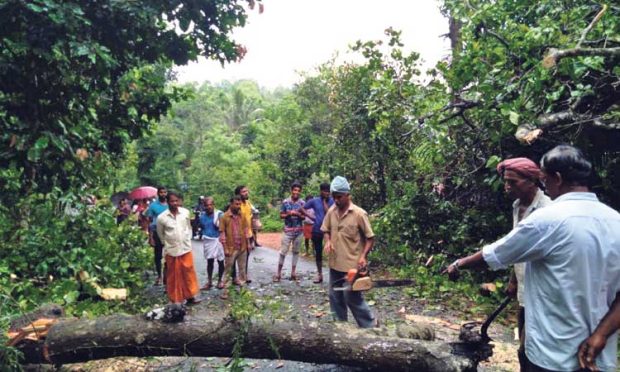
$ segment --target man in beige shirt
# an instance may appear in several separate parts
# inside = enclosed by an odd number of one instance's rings
[[[182,197],[174,192],[168,192],[167,199],[169,209],[163,212],[158,216],[156,224],[157,233],[163,243],[163,253],[166,264],[166,291],[171,302],[181,304],[186,300],[186,304],[198,304],[201,300],[194,298],[199,292],[198,282],[194,267],[191,242],[192,230],[189,211],[181,206]]]
[[[335,203],[328,211],[321,227],[326,239],[325,252],[330,254],[329,261],[330,270],[329,285],[329,292],[330,308],[335,319],[339,321],[348,321],[348,309],[350,309],[359,327],[364,328],[375,327],[377,323],[372,312],[359,291],[335,291],[334,288],[344,286],[347,273],[350,269],[365,269],[367,265],[367,256],[374,243],[374,234],[370,225],[366,211],[352,203],[350,199],[350,185],[344,177],[336,176],[329,187]]]

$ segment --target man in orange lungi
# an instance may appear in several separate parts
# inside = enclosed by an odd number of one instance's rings
[[[172,191],[166,195],[169,209],[161,213],[157,219],[157,233],[164,245],[164,252],[166,267],[166,291],[171,303],[182,304],[185,300],[188,305],[196,304],[202,301],[195,297],[199,292],[198,282],[194,267],[191,242],[192,232],[190,212],[181,206],[182,196]]]

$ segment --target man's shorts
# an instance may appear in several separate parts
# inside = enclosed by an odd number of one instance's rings
[[[290,246],[292,245],[293,254],[299,254],[300,248],[302,241],[302,232],[291,232],[282,234],[282,239],[280,253],[281,255],[286,256],[288,252]]]

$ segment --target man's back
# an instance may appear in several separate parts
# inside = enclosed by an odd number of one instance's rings
[[[537,230],[538,239],[531,248],[520,257],[520,261],[527,261],[525,280],[526,290],[526,351],[528,358],[541,367],[556,370],[575,370],[579,368],[576,356],[579,343],[589,335],[608,310],[620,288],[620,214],[598,201],[592,193],[569,193],[559,197],[548,207],[538,210],[521,223],[525,228]],[[610,338],[607,346],[597,361],[597,365],[604,370],[615,370],[617,335]]]

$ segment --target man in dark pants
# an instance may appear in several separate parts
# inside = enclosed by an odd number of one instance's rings
[[[507,159],[498,164],[497,170],[504,182],[504,190],[510,198],[515,199],[513,206],[513,228],[515,228],[519,222],[527,217],[536,210],[544,207],[550,204],[551,200],[540,188],[542,173],[538,165],[528,158],[515,158]],[[525,371],[525,323],[524,285],[525,263],[516,263],[506,290],[507,294],[513,297],[516,296],[519,303],[518,325],[519,337],[519,344],[518,354],[521,370]]]
[[[157,217],[164,211],[168,210],[167,197],[167,188],[160,186],[157,190],[158,200],[150,204],[144,215],[151,221],[149,227],[149,243],[154,249],[154,259],[157,278],[154,284],[157,285],[161,285],[162,279],[162,262],[163,244],[158,235],[156,228]]]
[[[317,276],[313,283],[318,284],[322,283],[323,279],[322,270],[322,258],[324,234],[321,229],[325,215],[330,207],[334,204],[334,200],[330,195],[330,186],[327,182],[320,185],[320,193],[319,197],[314,198],[304,204],[304,211],[312,209],[314,212],[314,218],[306,212],[306,217],[314,220],[313,221],[311,238],[315,252],[315,258],[317,269]]]
[[[364,270],[367,266],[367,256],[374,243],[374,235],[366,211],[352,203],[350,199],[350,185],[344,177],[336,176],[329,187],[336,206],[329,209],[320,228],[324,232],[326,241],[325,248],[326,253],[330,254],[329,264],[330,268],[329,291],[330,309],[336,321],[347,321],[348,315],[348,309],[350,309],[359,327],[366,328],[377,326],[377,322],[368,305],[359,291],[335,291],[333,288],[343,286],[348,270],[353,269]]]

